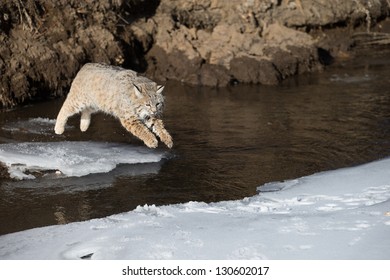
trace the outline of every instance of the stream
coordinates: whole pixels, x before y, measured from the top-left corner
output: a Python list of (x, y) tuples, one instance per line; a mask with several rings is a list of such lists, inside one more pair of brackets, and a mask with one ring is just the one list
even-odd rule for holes
[[(149, 204), (162, 205), (192, 201), (211, 202), (240, 199), (254, 195), (257, 187), (268, 182), (297, 178), (318, 172), (352, 166), (390, 156), (390, 54), (378, 54), (372, 56), (337, 62), (321, 73), (300, 76), (286, 81), (279, 86), (239, 85), (218, 89), (203, 87), (193, 87), (170, 81), (165, 86), (166, 104), (163, 118), (167, 129), (173, 135), (174, 145), (171, 151), (161, 143), (157, 149), (170, 155), (158, 163), (124, 164), (109, 172), (93, 174), (81, 177), (49, 178), (43, 177), (31, 180), (13, 181), (0, 178), (0, 234), (4, 234), (42, 226), (92, 219), (132, 210), (139, 205)], [(104, 114), (93, 115), (90, 129), (82, 134), (78, 128), (79, 116), (72, 117), (64, 134), (60, 136), (53, 134), (54, 120), (64, 100), (60, 99), (26, 106), (0, 113), (0, 144), (30, 142), (85, 141), (123, 143), (142, 147), (142, 142), (125, 131), (117, 120)]]

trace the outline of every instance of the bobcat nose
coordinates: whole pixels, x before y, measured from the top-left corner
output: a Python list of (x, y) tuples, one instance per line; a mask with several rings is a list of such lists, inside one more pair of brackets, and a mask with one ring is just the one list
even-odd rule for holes
[(139, 116), (141, 120), (146, 120), (146, 121), (150, 119), (150, 114), (147, 112), (143, 110), (143, 111), (140, 112)]

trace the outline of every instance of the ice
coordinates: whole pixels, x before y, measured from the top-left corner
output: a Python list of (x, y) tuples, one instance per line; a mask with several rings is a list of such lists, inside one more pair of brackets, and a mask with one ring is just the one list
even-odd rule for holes
[(139, 147), (126, 144), (116, 143), (90, 142), (84, 142), (70, 141), (68, 142), (34, 142), (16, 143), (0, 144), (0, 161), (4, 163), (9, 169), (10, 177), (17, 179), (30, 179), (35, 178), (34, 171), (57, 171), (63, 176), (75, 176), (79, 177), (94, 173), (103, 173), (111, 171), (119, 164), (132, 164), (158, 162), (166, 156), (166, 152), (153, 150), (143, 147)]
[(213, 203), (195, 202), (162, 206), (148, 205), (139, 206), (134, 210), (129, 212), (83, 222), (39, 228), (0, 236), (0, 259), (190, 259), (372, 259), (380, 259), (389, 260), (390, 254), (390, 158), (359, 166), (320, 173), (283, 182), (272, 182), (260, 187), (257, 195), (240, 200)]
[(336, 75), (332, 75), (332, 76), (330, 79), (331, 82), (351, 83), (358, 83), (370, 81), (374, 79), (375, 77), (368, 75), (368, 74), (356, 76), (351, 76), (347, 74), (342, 75), (334, 74)]
[[(49, 135), (53, 135), (53, 128), (55, 124), (56, 120), (55, 119), (43, 118), (39, 117), (37, 118), (31, 118), (27, 120), (22, 120), (12, 121), (5, 124), (1, 129), (5, 131), (22, 133), (26, 134)], [(67, 129), (73, 128), (71, 126), (67, 125), (66, 128)]]

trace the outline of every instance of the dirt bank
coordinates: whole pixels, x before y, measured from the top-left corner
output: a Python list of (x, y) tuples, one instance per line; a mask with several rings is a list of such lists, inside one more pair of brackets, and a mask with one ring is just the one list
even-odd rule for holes
[(276, 84), (287, 77), (301, 73), (321, 70), (334, 57), (347, 52), (353, 42), (352, 35), (357, 32), (366, 32), (378, 27), (377, 22), (385, 19), (389, 13), (390, 1), (386, 0), (281, 0), (245, 0), (196, 0), (192, 1), (178, 0), (113, 0), (83, 1), (5, 0), (0, 5), (0, 108), (12, 107), (21, 103), (65, 95), (76, 72), (86, 62), (102, 62), (120, 65), (143, 72), (151, 78), (162, 81), (173, 79), (196, 85), (225, 86), (231, 83), (243, 82), (247, 83)]
[[(141, 5), (141, 1), (113, 1), (109, 0), (89, 1), (78, 1), (58, 0), (54, 1), (36, 0), (7, 0), (0, 4), (0, 75), (0, 107), (9, 107), (33, 100), (50, 98), (66, 94), (72, 79), (83, 64), (89, 61), (103, 62), (130, 67), (137, 69), (142, 63), (136, 60), (140, 55), (133, 53), (137, 48), (130, 32), (125, 32), (125, 27), (131, 25), (131, 19), (135, 20), (139, 17), (143, 18), (151, 16), (136, 5)], [(153, 5), (149, 4), (145, 7), (153, 6), (148, 9), (154, 10)], [(122, 17), (127, 16), (128, 22)]]
[(350, 36), (357, 30), (365, 31), (389, 13), (389, 1), (338, 1), (334, 0), (258, 1), (244, 1), (240, 0), (230, 1), (217, 0), (181, 1), (166, 0), (161, 2), (153, 18), (156, 32), (152, 49), (146, 55), (148, 63), (147, 74), (160, 79), (175, 79), (194, 84), (202, 84), (214, 86), (224, 86), (232, 82), (246, 82), (266, 84), (276, 84), (289, 76), (312, 71), (318, 71), (334, 57), (347, 50), (352, 43)]

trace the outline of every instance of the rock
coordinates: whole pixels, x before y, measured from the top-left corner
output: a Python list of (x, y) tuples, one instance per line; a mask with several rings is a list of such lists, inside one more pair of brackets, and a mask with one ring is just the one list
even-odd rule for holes
[(243, 57), (235, 58), (230, 62), (231, 71), (232, 75), (239, 81), (246, 83), (258, 83), (266, 85), (274, 85), (280, 82), (282, 78), (280, 73), (273, 63), (269, 60), (263, 59), (258, 60), (256, 57)]
[(298, 27), (307, 26), (312, 27), (338, 25), (347, 23), (353, 25), (357, 24), (359, 21), (366, 20), (366, 24), (368, 17), (373, 22), (378, 18), (388, 13), (389, 5), (385, 0), (371, 0), (367, 1), (363, 0), (348, 1), (336, 0), (318, 0), (314, 1), (310, 0), (296, 0), (294, 1), (282, 1), (279, 9), (275, 9), (274, 16), (282, 24), (289, 27)]
[(10, 177), (8, 170), (8, 169), (4, 163), (2, 162), (0, 162), (0, 179), (9, 179)]
[(189, 57), (188, 54), (181, 50), (174, 50), (168, 55), (161, 47), (157, 46), (153, 46), (153, 47), (148, 54), (148, 65), (147, 76), (152, 76), (156, 80), (162, 81), (171, 80), (187, 81), (191, 76), (197, 74), (201, 66), (202, 62), (201, 58), (199, 56)]
[(224, 66), (212, 64), (203, 64), (198, 75), (197, 80), (193, 80), (189, 79), (189, 83), (196, 85), (203, 85), (215, 87), (221, 87), (226, 86), (231, 83), (234, 79), (230, 74), (226, 68)]

